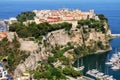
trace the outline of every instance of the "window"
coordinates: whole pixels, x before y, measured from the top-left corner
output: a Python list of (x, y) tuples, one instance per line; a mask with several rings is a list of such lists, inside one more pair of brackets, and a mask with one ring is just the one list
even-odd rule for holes
[(0, 79), (2, 77), (2, 73), (0, 73)]

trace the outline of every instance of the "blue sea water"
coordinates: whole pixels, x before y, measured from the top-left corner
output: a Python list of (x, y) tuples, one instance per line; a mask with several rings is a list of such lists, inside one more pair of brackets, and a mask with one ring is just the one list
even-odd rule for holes
[[(4, 0), (0, 1), (0, 19), (6, 19), (12, 17), (16, 17), (17, 15), (18, 14), (25, 11), (29, 11), (37, 9), (55, 9), (66, 8), (75, 9), (79, 9), (83, 11), (87, 11), (91, 9), (94, 9), (95, 11), (95, 13), (99, 14), (103, 14), (108, 18), (110, 27), (112, 31), (112, 33), (120, 33), (120, 1), (116, 2), (115, 2), (111, 0), (113, 2), (107, 1), (108, 0), (101, 2), (103, 1), (96, 2), (98, 1), (94, 2), (93, 1), (91, 2), (83, 1), (83, 2), (78, 0), (74, 1), (70, 0), (71, 1), (67, 0), (46, 0), (48, 1), (44, 0), (29, 0), (31, 1), (27, 0), (5, 0), (3, 1)], [(93, 61), (98, 61), (99, 64), (100, 62), (100, 66), (98, 67), (102, 68), (102, 71), (105, 72), (106, 72), (107, 65), (106, 67), (105, 62), (106, 60), (108, 55), (106, 54), (100, 54), (102, 55), (89, 56), (84, 58), (84, 64), (88, 64), (86, 66), (87, 69), (86, 70), (89, 68), (91, 68), (91, 69), (95, 67), (97, 67), (95, 66), (97, 65), (92, 63), (97, 63)], [(120, 39), (118, 38), (117, 38), (113, 40), (112, 39), (111, 44), (113, 48), (113, 50), (108, 53), (110, 55), (112, 55), (114, 53), (114, 49), (119, 47), (120, 47)], [(110, 74), (114, 76), (117, 80), (120, 80), (120, 71), (114, 71), (108, 68), (109, 70), (108, 74)]]
[(97, 0), (100, 2), (94, 1), (96, 2), (92, 1), (90, 2), (85, 1), (81, 1), (77, 0), (75, 1), (69, 0), (71, 1), (67, 0), (60, 0), (62, 1), (56, 0), (0, 0), (0, 19), (12, 17), (18, 16), (16, 15), (18, 14), (25, 11), (30, 11), (36, 9), (58, 9), (63, 8), (78, 9), (85, 11), (87, 11), (91, 9), (94, 9), (95, 11), (95, 13), (100, 14), (104, 14), (109, 20), (109, 24), (112, 31), (112, 33), (120, 33), (119, 25), (120, 23), (120, 1), (116, 2), (112, 1), (114, 0), (109, 1), (105, 0), (107, 1), (101, 1)]

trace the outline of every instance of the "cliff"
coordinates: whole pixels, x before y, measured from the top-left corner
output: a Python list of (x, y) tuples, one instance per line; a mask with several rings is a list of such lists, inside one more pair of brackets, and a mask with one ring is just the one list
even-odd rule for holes
[[(48, 60), (48, 56), (57, 56), (55, 55), (59, 53), (60, 50), (63, 54), (61, 55), (64, 56), (68, 58), (74, 59), (73, 55), (77, 56), (76, 55), (80, 57), (85, 55), (89, 55), (98, 52), (103, 52), (107, 50), (111, 50), (111, 47), (109, 43), (111, 32), (108, 25), (106, 21), (104, 21), (102, 25), (103, 29), (99, 28), (101, 23), (95, 26), (99, 26), (97, 28), (92, 27), (92, 29), (90, 25), (80, 25), (79, 23), (75, 25), (73, 24), (72, 28), (69, 30), (62, 29), (50, 32), (45, 36), (44, 37), (41, 43), (37, 49), (32, 51), (31, 51), (30, 55), (24, 62), (19, 64), (15, 70), (14, 72), (15, 76), (20, 75), (22, 75), (22, 73), (28, 70), (35, 70), (37, 67), (39, 63), (37, 63), (44, 60)], [(58, 52), (54, 53), (53, 49), (54, 49), (59, 46)], [(57, 62), (61, 61), (61, 63), (62, 65), (64, 61), (59, 60), (59, 59), (58, 55), (56, 58), (58, 58)], [(83, 52), (77, 52), (81, 54), (78, 54), (76, 53), (75, 49), (77, 49)], [(73, 46), (74, 47), (69, 47), (69, 46)], [(72, 54), (68, 54), (71, 53), (72, 51)], [(92, 23), (93, 25), (93, 22)]]
[[(99, 47), (104, 47), (104, 50), (107, 50), (105, 49), (110, 49), (110, 45), (109, 42), (111, 33), (111, 29), (110, 31), (108, 24), (106, 22), (102, 23), (104, 24), (103, 28), (105, 29), (105, 32), (95, 30), (97, 29), (95, 28), (89, 28), (89, 26), (88, 25), (84, 25), (84, 26), (79, 27), (78, 28), (79, 24), (75, 26), (72, 27), (70, 31), (66, 31), (63, 29), (55, 31), (48, 33), (48, 35), (46, 37), (47, 42), (51, 47), (55, 47), (56, 45), (65, 46), (69, 43), (75, 47), (86, 45), (84, 46), (88, 47), (86, 46), (93, 48), (98, 47), (98, 49), (95, 50), (103, 50), (103, 49), (102, 49)], [(96, 52), (98, 51), (94, 51)]]

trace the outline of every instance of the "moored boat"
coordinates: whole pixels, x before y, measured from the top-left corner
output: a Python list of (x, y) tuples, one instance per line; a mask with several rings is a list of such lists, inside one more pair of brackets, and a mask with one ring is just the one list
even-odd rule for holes
[(104, 73), (100, 72), (96, 69), (94, 69), (87, 71), (87, 73), (86, 74), (92, 77), (97, 78), (101, 80), (117, 80), (112, 77), (114, 76), (105, 75)]

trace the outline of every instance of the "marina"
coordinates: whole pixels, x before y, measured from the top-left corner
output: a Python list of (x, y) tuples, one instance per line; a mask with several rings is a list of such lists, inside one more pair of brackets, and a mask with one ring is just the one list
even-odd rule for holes
[[(77, 59), (77, 67), (73, 67), (76, 71), (80, 71), (84, 70), (85, 66), (84, 68), (83, 62), (83, 59), (81, 59), (81, 62), (80, 61), (80, 59)], [(78, 63), (82, 63), (80, 64)]]
[[(120, 22), (120, 10), (119, 5), (120, 7), (120, 1), (118, 0), (114, 1), (102, 1), (100, 0), (96, 2), (97, 1), (86, 1), (88, 2), (82, 1), (84, 2), (78, 1), (69, 1), (69, 2), (65, 0), (66, 1), (55, 1), (54, 3), (54, 0), (48, 1), (41, 0), (43, 1), (41, 2), (37, 0), (34, 1), (30, 0), (30, 1), (28, 0), (24, 2), (23, 0), (19, 1), (11, 0), (3, 1), (5, 0), (1, 1), (0, 0), (1, 7), (2, 5), (0, 12), (0, 18), (3, 19), (7, 19), (14, 16), (14, 18), (18, 14), (25, 11), (38, 10), (43, 10), (41, 9), (47, 10), (45, 9), (55, 10), (60, 8), (64, 8), (79, 9), (85, 12), (91, 9), (94, 9), (96, 14), (100, 13), (103, 14), (107, 17), (109, 21), (108, 22), (110, 26), (110, 28), (112, 32), (113, 40), (110, 41), (112, 49), (111, 51), (99, 54), (95, 54), (86, 56), (81, 58), (79, 58), (79, 62), (76, 60), (75, 64), (73, 65), (77, 71), (83, 71), (83, 74), (86, 76), (83, 76), (77, 80), (96, 80), (94, 79), (90, 79), (91, 77), (85, 75), (90, 75), (96, 77), (98, 77), (103, 80), (120, 80), (120, 52), (114, 52), (116, 48), (120, 47), (120, 31), (119, 26)], [(55, 15), (51, 17), (51, 14), (55, 14), (52, 12), (48, 12), (48, 16), (40, 18), (41, 22), (47, 19), (49, 23), (60, 21), (62, 20), (58, 17), (55, 17), (56, 13)], [(0, 23), (0, 31), (2, 31), (0, 34), (0, 39), (3, 39), (6, 34), (6, 33), (2, 32), (7, 30), (6, 25), (3, 25), (3, 23)], [(62, 15), (61, 18), (65, 21), (67, 17), (67, 20), (72, 19), (71, 16), (73, 16), (74, 14), (71, 15), (71, 13), (68, 15)], [(3, 70), (2, 73), (3, 75), (3, 73), (8, 70)], [(5, 67), (1, 67), (1, 71), (3, 68)], [(37, 16), (36, 19), (37, 21)], [(101, 78), (103, 77), (104, 79)], [(58, 11), (57, 13), (59, 13)], [(78, 18), (77, 16), (76, 18)], [(6, 75), (5, 77), (7, 77)], [(23, 80), (22, 78), (21, 80)], [(98, 78), (97, 80), (99, 80)], [(109, 5), (106, 5), (107, 4)], [(64, 65), (63, 66), (64, 68)]]
[[(111, 65), (110, 67), (111, 62), (110, 64), (109, 61), (113, 54), (115, 54), (116, 48), (119, 48), (120, 47), (119, 43), (120, 45), (120, 38), (113, 38), (115, 39), (111, 40), (111, 43), (110, 41), (112, 48), (112, 50), (111, 51), (99, 54), (95, 55), (97, 54), (90, 55), (85, 57), (79, 58), (80, 60), (78, 61), (80, 61), (79, 64), (81, 64), (81, 61), (82, 62), (82, 64), (83, 64), (85, 68), (84, 68), (83, 72), (85, 76), (86, 74), (86, 72), (93, 69), (96, 69), (101, 72), (107, 75), (112, 75), (114, 79), (115, 77), (116, 80), (120, 80), (120, 69), (115, 70), (111, 69)], [(76, 60), (74, 64), (75, 67), (77, 67), (78, 63), (77, 61), (79, 60)], [(82, 61), (81, 60), (83, 60), (83, 62)]]
[(112, 77), (114, 76), (105, 75), (104, 73), (100, 72), (96, 69), (92, 69), (92, 70), (87, 71), (87, 75), (88, 75), (97, 79), (104, 80), (117, 80)]
[(109, 61), (105, 63), (105, 64), (110, 66), (111, 68), (111, 69), (115, 70), (119, 70), (120, 68), (120, 52), (116, 51), (116, 54), (115, 52), (109, 60), (107, 60)]

